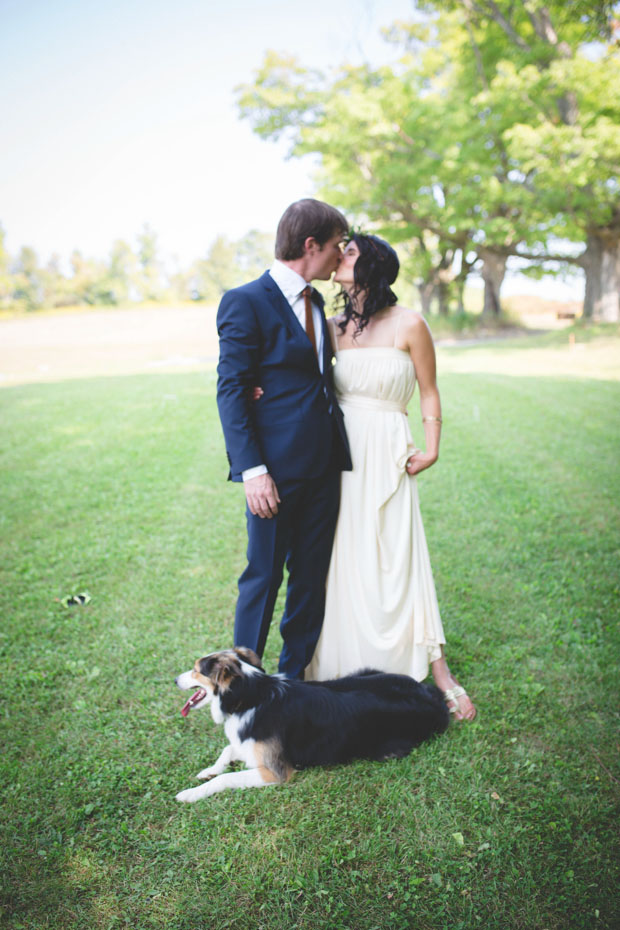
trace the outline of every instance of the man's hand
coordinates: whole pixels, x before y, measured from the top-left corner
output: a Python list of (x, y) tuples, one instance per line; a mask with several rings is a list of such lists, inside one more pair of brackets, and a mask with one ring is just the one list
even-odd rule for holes
[(271, 476), (267, 473), (244, 481), (244, 486), (247, 502), (251, 513), (262, 518), (271, 518), (277, 514), (280, 500), (277, 488)]

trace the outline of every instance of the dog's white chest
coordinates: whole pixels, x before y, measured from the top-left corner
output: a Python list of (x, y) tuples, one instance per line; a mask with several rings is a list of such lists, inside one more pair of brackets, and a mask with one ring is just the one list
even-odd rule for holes
[(236, 758), (245, 763), (248, 768), (255, 768), (258, 764), (254, 750), (255, 740), (250, 738), (241, 739), (240, 734), (247, 726), (251, 721), (254, 715), (254, 710), (250, 710), (240, 715), (233, 715), (228, 718), (224, 725), (224, 730), (229, 742), (233, 749)]

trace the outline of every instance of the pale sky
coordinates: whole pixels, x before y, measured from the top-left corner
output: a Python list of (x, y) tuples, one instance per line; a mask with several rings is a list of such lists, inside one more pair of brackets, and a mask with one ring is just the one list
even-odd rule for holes
[(261, 141), (236, 112), (234, 87), (251, 82), (268, 49), (297, 55), (303, 65), (324, 70), (344, 63), (393, 61), (398, 52), (381, 38), (381, 27), (411, 16), (412, 0), (314, 0), (310, 5), (281, 0), (29, 0), (0, 0), (0, 222), (6, 231), (8, 250), (15, 255), (23, 244), (32, 246), (43, 263), (55, 252), (65, 261), (75, 247), (90, 257), (106, 257), (115, 238), (125, 239), (133, 246), (145, 222), (153, 226), (168, 267), (204, 256), (217, 233), (239, 238), (252, 228), (273, 232), (284, 208), (293, 200), (312, 194), (311, 159), (286, 161), (284, 146)]
[(156, 229), (163, 250), (184, 263), (203, 255), (218, 232), (239, 238), (252, 227), (271, 232), (287, 203), (312, 193), (311, 162), (284, 161), (284, 147), (260, 140), (236, 113), (234, 86), (251, 81), (267, 49), (296, 54), (304, 65), (325, 69), (346, 61), (387, 60), (396, 54), (380, 37), (380, 27), (411, 14), (411, 0), (314, 0), (310, 5), (272, 0), (219, 0), (0, 0), (0, 110), (3, 139), (0, 178), (0, 222), (6, 230), (9, 250), (14, 253), (25, 243), (34, 247), (42, 260), (55, 251), (66, 257), (75, 246), (88, 255), (105, 256), (116, 237), (132, 242), (146, 221)]

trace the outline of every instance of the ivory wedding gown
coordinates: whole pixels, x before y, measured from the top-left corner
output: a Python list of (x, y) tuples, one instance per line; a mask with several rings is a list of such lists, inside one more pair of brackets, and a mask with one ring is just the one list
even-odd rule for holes
[(306, 679), (326, 680), (366, 667), (410, 675), (421, 681), (427, 676), (430, 662), (441, 657), (441, 644), (445, 643), (419, 504), (416, 478), (408, 475), (404, 465), (415, 449), (405, 409), (415, 390), (416, 376), (410, 354), (394, 347), (378, 346), (337, 350), (334, 377), (352, 454), (353, 470), (342, 474), (341, 503), (328, 577), (325, 619), (315, 654), (306, 671)]

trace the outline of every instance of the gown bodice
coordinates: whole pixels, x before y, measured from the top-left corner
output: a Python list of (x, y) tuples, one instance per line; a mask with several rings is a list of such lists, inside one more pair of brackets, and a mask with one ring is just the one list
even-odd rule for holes
[(366, 402), (377, 409), (382, 405), (387, 410), (396, 410), (404, 413), (415, 389), (416, 377), (414, 365), (408, 352), (393, 347), (370, 347), (357, 349), (345, 349), (337, 351), (334, 378), (337, 393), (341, 404)]

